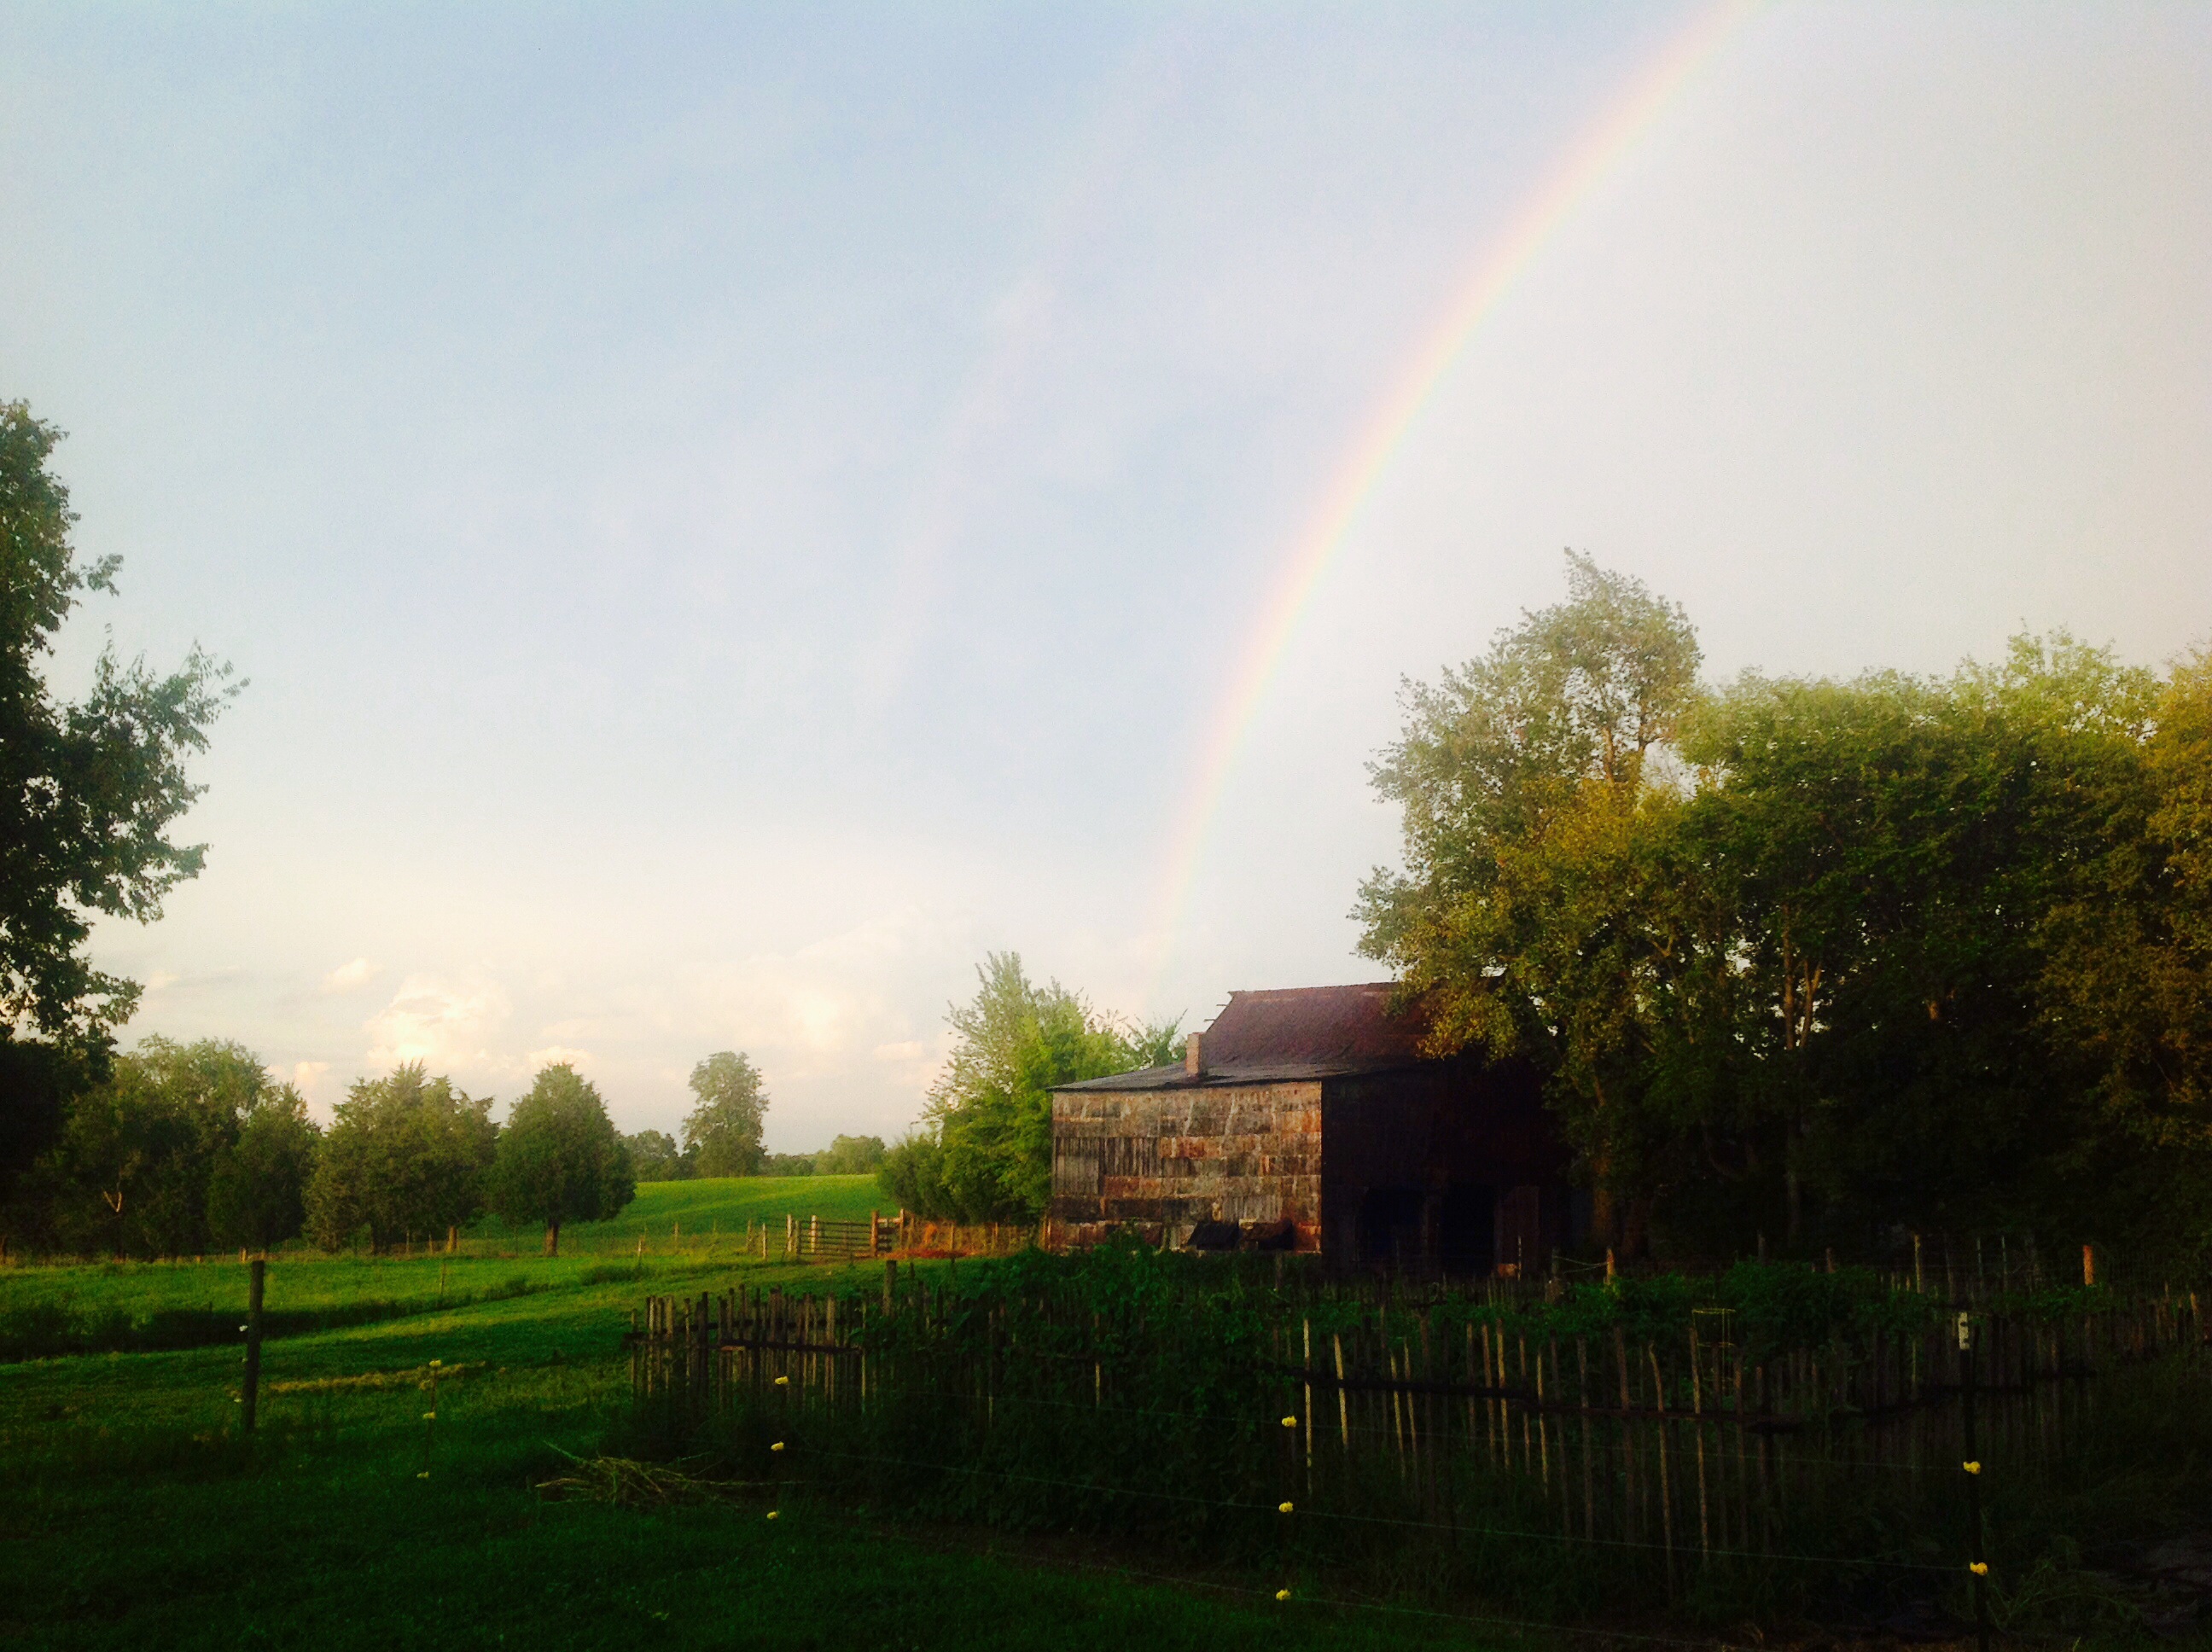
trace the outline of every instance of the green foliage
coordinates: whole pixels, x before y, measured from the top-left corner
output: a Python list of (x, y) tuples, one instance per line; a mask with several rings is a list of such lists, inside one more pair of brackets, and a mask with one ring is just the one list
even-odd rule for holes
[(541, 1069), (529, 1091), (515, 1102), (499, 1138), (489, 1182), (489, 1204), (510, 1224), (544, 1224), (548, 1254), (555, 1253), (563, 1224), (603, 1220), (616, 1215), (635, 1197), (635, 1180), (628, 1151), (608, 1116), (596, 1087), (564, 1062)]
[(228, 1221), (235, 1208), (227, 1201), (218, 1213), (210, 1208), (214, 1182), (234, 1160), (247, 1121), (264, 1109), (296, 1105), (296, 1096), (270, 1084), (257, 1057), (236, 1044), (210, 1040), (183, 1047), (156, 1036), (113, 1061), (109, 1078), (70, 1102), (58, 1142), (33, 1168), (26, 1189), (36, 1217), (33, 1236), (48, 1248), (82, 1254), (105, 1251), (119, 1255), (174, 1255), (204, 1251), (216, 1236), (212, 1214)]
[(2099, 1099), (2110, 1114), (2149, 1144), (2195, 1157), (2212, 1146), (2212, 655), (2200, 653), (2178, 665), (2149, 714), (2139, 773), (2120, 766), (2086, 801), (2128, 829), (2099, 858), (2051, 919), (2043, 999), (2051, 1026), (2088, 1054)]
[(206, 731), (235, 689), (223, 686), (230, 671), (196, 648), (167, 677), (102, 650), (88, 697), (76, 703), (56, 701), (45, 677), (42, 659), (83, 591), (114, 592), (117, 557), (80, 568), (74, 557), (68, 489), (47, 466), (60, 434), (19, 402), (0, 403), (0, 1029), (33, 1029), (47, 1040), (98, 1046), (132, 1013), (139, 991), (133, 983), (94, 969), (83, 951), (94, 916), (144, 920), (158, 916), (166, 893), (201, 870), (204, 847), (175, 844), (166, 835), (204, 790), (186, 779), (185, 758), (206, 747)]
[(321, 1133), (307, 1115), (305, 1100), (291, 1084), (265, 1086), (240, 1120), (236, 1139), (216, 1154), (208, 1191), (208, 1218), (211, 1240), (220, 1246), (266, 1249), (301, 1234), (305, 1225), (305, 1192), (312, 1176)]
[(673, 1139), (662, 1131), (647, 1129), (623, 1139), (630, 1154), (636, 1181), (641, 1183), (690, 1179), (697, 1175), (696, 1152), (682, 1151)]
[(769, 1103), (758, 1071), (744, 1054), (724, 1051), (711, 1055), (696, 1066), (689, 1081), (697, 1103), (683, 1125), (685, 1153), (695, 1157), (698, 1175), (717, 1178), (757, 1175), (763, 1157), (762, 1139), (764, 1115)]
[(1766, 1230), (1807, 1251), (1827, 1242), (1861, 1250), (1893, 1227), (2024, 1230), (2168, 1249), (2211, 1244), (2212, 1045), (2207, 761), (2212, 753), (2212, 693), (2203, 662), (2182, 666), (2166, 685), (2067, 636), (2015, 640), (2001, 662), (1933, 679), (1875, 672), (1847, 683), (1747, 677), (1711, 694), (1692, 691), (1696, 648), (1680, 610), (1577, 560), (1569, 601), (1501, 635), (1487, 657), (1408, 695), (1407, 732), (1375, 767), (1377, 787), (1405, 810), (1406, 869), (1377, 872), (1364, 889), (1364, 949), (1393, 963), (1430, 1013), (1438, 1054), (1471, 1045), (1534, 1058), (1596, 1200), (1598, 1241), (1638, 1253), (1654, 1219), (1666, 1243), (1694, 1253), (1738, 1254)]
[(878, 1174), (883, 1186), (907, 1208), (928, 1216), (979, 1222), (1033, 1220), (1049, 1197), (1052, 1087), (1159, 1062), (1175, 1044), (1176, 1025), (1134, 1028), (1097, 1011), (1055, 981), (1039, 987), (1028, 980), (1017, 953), (991, 953), (978, 969), (979, 991), (969, 1005), (951, 1006), (946, 1019), (958, 1037), (945, 1072), (930, 1090), (923, 1128), (887, 1152)]
[(306, 1198), (310, 1234), (326, 1250), (343, 1248), (366, 1228), (373, 1250), (381, 1251), (404, 1236), (437, 1234), (470, 1220), (483, 1206), (486, 1175), (495, 1157), (497, 1132), (489, 1117), (491, 1098), (471, 1099), (441, 1077), (431, 1080), (420, 1062), (401, 1065), (383, 1079), (357, 1081), (337, 1108)]
[(1571, 552), (1568, 600), (1498, 634), (1487, 654), (1427, 685), (1407, 685), (1405, 733), (1371, 768), (1376, 789), (1402, 809), (1405, 870), (1376, 870), (1362, 888), (1363, 951), (1398, 968), (1408, 995), (1424, 999), (1439, 1055), (1476, 1045), (1496, 1055), (1528, 1054), (1543, 1064), (1599, 1197), (1599, 1226), (1615, 1229), (1614, 1194), (1645, 1193), (1650, 1184), (1643, 1105), (1652, 1049), (1668, 1042), (1668, 983), (1711, 927), (1711, 919), (1663, 852), (1680, 805), (1651, 760), (1674, 741), (1693, 695), (1699, 650), (1680, 608)]
[(813, 1173), (819, 1175), (872, 1174), (879, 1168), (888, 1151), (881, 1137), (841, 1135), (836, 1136), (830, 1146), (813, 1156)]
[(956, 1208), (944, 1181), (943, 1152), (936, 1130), (920, 1127), (909, 1132), (889, 1149), (876, 1174), (877, 1186), (898, 1209), (926, 1215), (942, 1215)]
[(787, 1154), (771, 1153), (761, 1156), (756, 1174), (773, 1177), (810, 1177), (816, 1174), (817, 1155), (810, 1153)]

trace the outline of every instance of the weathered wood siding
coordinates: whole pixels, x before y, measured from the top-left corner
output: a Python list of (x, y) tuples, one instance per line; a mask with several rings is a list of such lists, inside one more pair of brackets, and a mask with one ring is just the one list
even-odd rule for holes
[(1214, 1219), (1255, 1227), (1291, 1221), (1299, 1249), (1319, 1249), (1322, 1228), (1322, 1083), (1315, 1082), (1273, 1084), (1212, 1084), (1161, 1090), (1065, 1092), (1054, 1096), (1054, 1156), (1049, 1242), (1059, 1245), (1092, 1243), (1119, 1226), (1134, 1226), (1156, 1242), (1166, 1229), (1178, 1243), (1200, 1220)]

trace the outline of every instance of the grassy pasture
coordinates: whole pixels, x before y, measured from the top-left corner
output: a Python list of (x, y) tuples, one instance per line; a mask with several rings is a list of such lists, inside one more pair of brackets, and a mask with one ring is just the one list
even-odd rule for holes
[[(649, 1219), (684, 1222), (686, 1247), (650, 1246), (646, 1258), (473, 1254), (449, 1260), (286, 1254), (270, 1266), (270, 1314), (347, 1313), (374, 1303), (384, 1317), (275, 1337), (264, 1345), (261, 1433), (245, 1442), (235, 1432), (245, 1269), (229, 1260), (0, 1269), (0, 1317), (56, 1301), (140, 1316), (193, 1306), (227, 1320), (234, 1334), (217, 1345), (150, 1351), (112, 1351), (0, 1363), (0, 1642), (12, 1648), (420, 1647), (999, 1647), (1382, 1648), (1432, 1635), (1450, 1646), (1498, 1643), (1462, 1625), (1276, 1602), (1256, 1578), (1228, 1576), (1219, 1594), (1089, 1566), (1085, 1552), (987, 1550), (981, 1539), (789, 1500), (772, 1523), (758, 1493), (662, 1509), (544, 1500), (532, 1488), (618, 1435), (629, 1391), (620, 1336), (643, 1294), (724, 1290), (734, 1281), (820, 1291), (846, 1271), (738, 1259), (727, 1244), (690, 1243), (695, 1212), (780, 1217), (786, 1186), (672, 1183)], [(443, 1362), (434, 1424), (422, 1381), (433, 1359)], [(865, 1214), (866, 1179), (841, 1177), (853, 1198)]]
[[(750, 1177), (642, 1183), (632, 1205), (612, 1221), (565, 1227), (562, 1235), (562, 1249), (592, 1254), (646, 1239), (648, 1246), (670, 1241), (679, 1224), (682, 1238), (742, 1236), (748, 1223), (766, 1222), (780, 1228), (787, 1215), (865, 1221), (872, 1208), (893, 1216), (896, 1209), (870, 1175), (793, 1177)], [(474, 1236), (522, 1243), (538, 1237), (541, 1230), (510, 1230), (495, 1218), (487, 1218), (470, 1230)]]
[[(779, 1234), (785, 1216), (863, 1218), (882, 1198), (870, 1176), (754, 1178), (644, 1184), (630, 1208), (613, 1221), (564, 1228), (560, 1257), (543, 1258), (540, 1230), (515, 1234), (489, 1220), (471, 1230), (459, 1255), (342, 1254), (325, 1257), (301, 1241), (284, 1248), (273, 1264), (267, 1305), (271, 1335), (282, 1337), (364, 1324), (616, 1279), (639, 1295), (645, 1281), (732, 1261), (743, 1247), (747, 1222), (766, 1223)], [(0, 1359), (71, 1352), (148, 1351), (234, 1343), (245, 1293), (246, 1267), (234, 1254), (153, 1262), (30, 1263), (0, 1272)]]

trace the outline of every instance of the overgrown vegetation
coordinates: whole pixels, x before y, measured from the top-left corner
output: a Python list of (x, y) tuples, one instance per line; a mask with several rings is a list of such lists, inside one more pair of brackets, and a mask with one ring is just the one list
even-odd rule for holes
[[(1082, 1255), (972, 1262), (890, 1297), (851, 1292), (834, 1321), (817, 1304), (769, 1305), (763, 1347), (707, 1394), (686, 1374), (681, 1328), (609, 1455), (685, 1462), (707, 1479), (770, 1479), (788, 1503), (907, 1510), (1016, 1531), (1087, 1534), (1279, 1576), (1294, 1591), (1354, 1588), (1402, 1602), (1564, 1616), (1668, 1608), (1707, 1624), (1876, 1619), (1914, 1606), (1961, 1613), (1967, 1520), (1954, 1372), (1934, 1363), (1948, 1345), (1949, 1306), (1867, 1271), (1744, 1263), (1716, 1278), (1657, 1278), (1542, 1293), (1346, 1288), (1270, 1258), (1198, 1259), (1116, 1243)], [(2112, 1576), (2084, 1572), (2084, 1554), (2212, 1518), (2212, 1365), (2186, 1297), (2165, 1343), (2136, 1335), (2163, 1310), (2094, 1288), (2037, 1286), (1984, 1302), (1982, 1313), (2097, 1336), (2044, 1376), (2045, 1400), (1986, 1394), (1980, 1447), (2002, 1606), (2024, 1631), (2087, 1628), (2120, 1592)], [(834, 1323), (866, 1351), (865, 1364), (777, 1351), (820, 1348)], [(1867, 1420), (1883, 1369), (1896, 1372), (1888, 1421)], [(2041, 1346), (2000, 1369), (2022, 1378), (2042, 1365)], [(1702, 1318), (1708, 1358), (1685, 1359)]]
[(884, 1192), (902, 1207), (928, 1217), (981, 1223), (1033, 1221), (1049, 1198), (1051, 1167), (1051, 1089), (1055, 1085), (1180, 1060), (1177, 1023), (1137, 1024), (1099, 1010), (1055, 981), (1039, 985), (1028, 980), (1018, 953), (991, 953), (978, 969), (979, 989), (969, 1004), (951, 1006), (946, 1017), (957, 1039), (944, 1072), (929, 1091), (922, 1123), (888, 1153), (878, 1173)]
[(1696, 638), (1682, 610), (1577, 556), (1567, 600), (1500, 634), (1487, 654), (1406, 694), (1406, 731), (1375, 766), (1376, 785), (1404, 814), (1404, 866), (1375, 872), (1361, 894), (1364, 951), (1392, 965), (1431, 1017), (1437, 1054), (1472, 1047), (1534, 1059), (1596, 1200), (1598, 1241), (1629, 1254), (1743, 1254), (1763, 1232), (1802, 1255), (1831, 1243), (1861, 1251), (1893, 1226), (2074, 1233), (2169, 1254), (2212, 1247), (2212, 664), (2197, 656), (2160, 677), (2064, 635), (2017, 639), (2002, 660), (1936, 679), (1876, 671), (1848, 682), (1757, 677), (1700, 688)]

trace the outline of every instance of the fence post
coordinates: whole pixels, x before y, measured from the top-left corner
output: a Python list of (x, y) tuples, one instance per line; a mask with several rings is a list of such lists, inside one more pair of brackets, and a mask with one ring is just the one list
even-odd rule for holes
[(264, 1259), (256, 1258), (249, 1264), (249, 1297), (246, 1336), (245, 1370), (241, 1396), (241, 1425), (243, 1432), (252, 1433), (256, 1428), (266, 1263)]
[(1978, 1456), (1975, 1404), (1976, 1388), (1976, 1337), (1971, 1315), (1962, 1311), (1956, 1315), (1957, 1339), (1960, 1357), (1962, 1434), (1966, 1460), (1961, 1466), (1968, 1477), (1969, 1525), (1969, 1564), (1977, 1623), (1978, 1652), (1990, 1652), (1990, 1620), (1987, 1593), (1988, 1565), (1984, 1551), (1981, 1480), (1982, 1467)]

